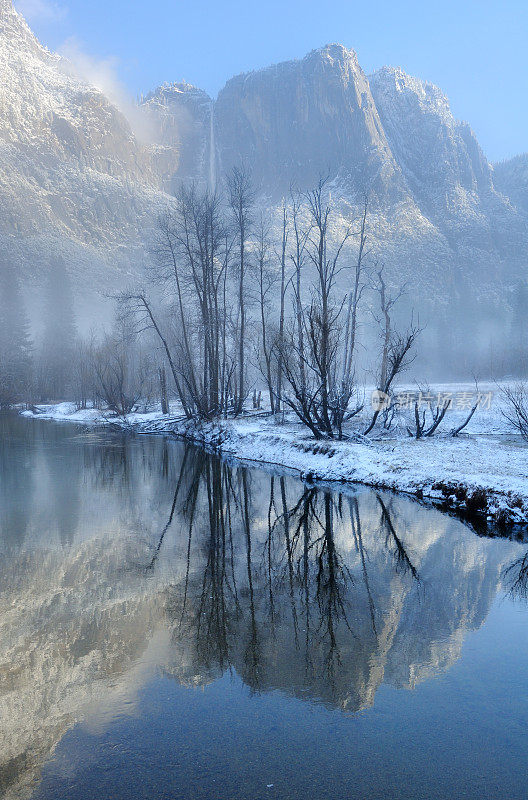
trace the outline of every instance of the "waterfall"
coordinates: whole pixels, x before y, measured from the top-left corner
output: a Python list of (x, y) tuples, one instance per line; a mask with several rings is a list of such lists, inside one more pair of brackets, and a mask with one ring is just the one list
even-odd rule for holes
[(214, 191), (216, 186), (216, 152), (215, 135), (214, 112), (214, 100), (211, 101), (210, 116), (209, 149), (209, 187), (211, 191)]

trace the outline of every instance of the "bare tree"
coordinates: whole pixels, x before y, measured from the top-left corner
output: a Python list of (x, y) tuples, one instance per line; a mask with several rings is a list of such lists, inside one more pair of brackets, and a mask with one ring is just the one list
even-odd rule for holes
[[(185, 288), (180, 260), (178, 228), (179, 219), (168, 210), (158, 218), (158, 237), (154, 248), (155, 262), (152, 268), (153, 277), (158, 284), (168, 285), (174, 294), (173, 303), (176, 313), (180, 335), (180, 350), (184, 361), (193, 368), (187, 376), (186, 383), (191, 386), (191, 394), (198, 395), (198, 391), (190, 345), (189, 326), (184, 294)], [(182, 386), (182, 378), (179, 374), (175, 359), (169, 348), (167, 337), (162, 334), (159, 322), (155, 319), (153, 304), (143, 290), (135, 295), (130, 295), (129, 299), (136, 302), (136, 309), (145, 311), (147, 319), (162, 343), (180, 398), (187, 416), (191, 415)], [(185, 189), (181, 191), (178, 206), (178, 217), (183, 212), (181, 221), (185, 230), (187, 218)], [(184, 242), (189, 243), (184, 233)]]
[[(452, 408), (453, 397), (448, 393), (436, 395), (436, 404), (434, 396), (428, 386), (420, 390), (420, 396), (427, 399), (423, 407), (418, 402), (414, 402), (414, 430), (409, 426), (407, 430), (408, 434), (417, 439), (432, 437), (436, 433), (447, 414)], [(480, 397), (478, 382), (475, 380), (475, 401), (462, 421), (448, 432), (451, 437), (457, 437), (468, 425), (479, 407)]]
[(479, 406), (479, 401), (478, 396), (476, 401), (470, 410), (468, 414), (461, 424), (456, 427), (449, 432), (452, 437), (457, 437), (467, 426), (471, 420), (477, 410)]
[(336, 380), (337, 369), (339, 361), (340, 320), (343, 303), (336, 299), (336, 281), (340, 268), (340, 260), (344, 246), (351, 236), (351, 229), (347, 228), (331, 252), (329, 246), (329, 221), (333, 212), (326, 198), (325, 180), (321, 179), (315, 189), (305, 195), (306, 208), (309, 219), (309, 233), (306, 237), (306, 253), (315, 270), (315, 281), (311, 291), (311, 300), (307, 309), (303, 309), (295, 298), (296, 315), (300, 316), (303, 336), (301, 341), (292, 327), (288, 340), (281, 344), (283, 370), (292, 391), (292, 395), (285, 395), (284, 401), (310, 429), (316, 438), (342, 438), (342, 425), (349, 399), (343, 403), (342, 389)]
[(404, 287), (397, 290), (395, 294), (391, 295), (388, 290), (384, 277), (384, 269), (383, 266), (376, 271), (376, 278), (373, 287), (379, 298), (379, 314), (374, 313), (374, 318), (379, 326), (382, 346), (379, 380), (379, 386), (385, 385), (387, 379), (389, 354), (393, 324), (392, 317), (392, 313), (395, 306), (404, 293)]
[(283, 385), (283, 361), (285, 321), (286, 274), (286, 268), (288, 233), (288, 217), (286, 204), (283, 200), (282, 215), (282, 231), (280, 261), (280, 307), (279, 320), (278, 343), (277, 376), (277, 388), (276, 411), (280, 412), (282, 403)]
[(522, 383), (518, 383), (513, 386), (503, 386), (500, 392), (506, 406), (500, 411), (505, 419), (518, 434), (528, 442), (528, 390), (526, 384)]
[(365, 267), (364, 262), (367, 255), (366, 247), (367, 237), (368, 195), (364, 195), (360, 218), (358, 256), (353, 268), (352, 286), (348, 294), (348, 301), (345, 331), (345, 350), (343, 360), (343, 368), (342, 382), (345, 386), (352, 371), (353, 361), (356, 345), (358, 318), (358, 313), (361, 299), (367, 284), (364, 278)]
[(94, 403), (95, 399), (94, 354), (96, 346), (93, 331), (87, 340), (78, 339), (76, 343), (74, 363), (73, 366), (73, 379), (74, 401), (78, 410), (83, 410), (87, 408), (90, 400)]
[(186, 418), (191, 419), (194, 415), (194, 410), (188, 394), (185, 390), (181, 378), (181, 370), (169, 342), (168, 337), (163, 331), (159, 317), (155, 310), (151, 301), (144, 290), (122, 292), (117, 299), (124, 314), (130, 314), (134, 319), (138, 333), (148, 330), (154, 331), (161, 344), (171, 371), (175, 384), (178, 396), (181, 402)]
[(247, 251), (247, 241), (251, 231), (254, 197), (249, 174), (244, 168), (234, 167), (227, 180), (229, 204), (234, 224), (237, 253), (238, 289), (238, 371), (237, 392), (234, 411), (238, 414), (242, 412), (246, 394), (246, 365), (245, 361), (246, 343), (247, 298), (246, 293)]
[(158, 312), (143, 291), (129, 296), (135, 303), (136, 310), (145, 312), (149, 326), (155, 330), (162, 344), (184, 408), (186, 415), (207, 418), (219, 415), (224, 409), (228, 393), (225, 383), (229, 376), (227, 348), (227, 275), (229, 263), (230, 242), (219, 198), (214, 192), (199, 193), (195, 186), (180, 188), (174, 212), (164, 213), (160, 218), (158, 228), (158, 240), (154, 249), (155, 259), (151, 272), (156, 282), (162, 289), (174, 311), (173, 330), (175, 341), (170, 346), (168, 335), (162, 331)]
[[(393, 295), (389, 292), (385, 281), (383, 267), (377, 270), (373, 287), (378, 296), (379, 302), (379, 313), (372, 312), (380, 330), (382, 346), (380, 364), (377, 380), (377, 391), (380, 402), (376, 404), (371, 420), (363, 435), (367, 435), (374, 429), (381, 412), (385, 414), (385, 423), (389, 419), (386, 415), (390, 406), (390, 393), (396, 378), (399, 374), (409, 367), (414, 360), (415, 356), (412, 352), (418, 337), (422, 331), (412, 320), (407, 330), (403, 334), (395, 329), (392, 318), (392, 312), (397, 302), (402, 296), (404, 289), (400, 288)], [(421, 417), (415, 417), (418, 433)]]
[(257, 230), (256, 245), (256, 261), (261, 331), (260, 342), (259, 366), (265, 378), (269, 394), (269, 399), (271, 412), (275, 414), (276, 406), (275, 387), (273, 382), (272, 373), (273, 349), (273, 339), (270, 340), (270, 328), (269, 321), (271, 302), (271, 293), (277, 281), (276, 275), (270, 268), (270, 250), (269, 227), (262, 216)]
[(168, 415), (169, 411), (166, 374), (165, 367), (161, 365), (158, 369), (160, 396), (162, 415)]
[[(386, 375), (384, 383), (378, 386), (378, 391), (381, 392), (381, 396), (388, 398), (393, 384), (397, 376), (409, 366), (414, 360), (415, 356), (412, 352), (417, 339), (422, 330), (411, 322), (410, 326), (403, 334), (393, 331), (391, 335), (387, 350), (387, 366)], [(372, 431), (375, 426), (380, 414), (383, 409), (383, 404), (381, 403), (375, 407), (371, 420), (369, 424), (363, 433), (367, 435)]]
[[(407, 429), (409, 435), (417, 439), (432, 437), (439, 427), (452, 404), (452, 399), (449, 395), (434, 404), (433, 400), (428, 401), (422, 409), (417, 401), (414, 404), (414, 432), (409, 426)], [(424, 396), (431, 396), (431, 390), (427, 389), (420, 393)], [(428, 420), (428, 413), (430, 418)]]
[(311, 231), (311, 226), (301, 227), (300, 216), (302, 212), (302, 202), (292, 190), (291, 195), (291, 210), (294, 241), (294, 250), (290, 256), (294, 266), (293, 284), (294, 288), (294, 306), (296, 330), (296, 343), (298, 354), (299, 378), (299, 385), (300, 391), (304, 396), (306, 389), (305, 362), (304, 336), (303, 313), (301, 286), (301, 278), (307, 255), (307, 246)]
[(108, 410), (121, 417), (125, 417), (136, 409), (143, 393), (146, 376), (146, 365), (141, 361), (134, 363), (133, 345), (130, 338), (115, 334), (105, 335), (102, 341), (93, 351), (93, 364), (96, 392), (97, 397), (103, 402)]

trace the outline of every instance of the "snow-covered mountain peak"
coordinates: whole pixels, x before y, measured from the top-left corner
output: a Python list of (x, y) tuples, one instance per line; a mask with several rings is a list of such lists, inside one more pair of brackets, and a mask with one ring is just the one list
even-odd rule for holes
[(46, 48), (39, 43), (27, 24), (24, 18), (14, 7), (12, 0), (0, 0), (0, 59), (4, 60), (8, 54), (12, 57), (16, 57), (17, 53), (22, 56), (30, 52), (34, 57), (39, 58), (46, 63), (57, 62), (59, 57), (50, 53)]
[(456, 122), (452, 114), (446, 95), (435, 85), (409, 75), (399, 67), (392, 67), (386, 66), (369, 76), (369, 82), (378, 95), (383, 95), (387, 98), (397, 96), (400, 104), (404, 103), (409, 107), (418, 106), (420, 112), (440, 116), (444, 124), (454, 126)]
[[(163, 185), (169, 193), (176, 189), (175, 180), (188, 178), (195, 179), (202, 179), (210, 172), (211, 158), (211, 130), (213, 101), (205, 91), (183, 80), (182, 82), (165, 83), (142, 99), (141, 108), (148, 117), (156, 134), (156, 141), (160, 148), (158, 152), (158, 173), (162, 175)], [(177, 153), (177, 165), (171, 155)]]
[[(127, 122), (103, 94), (77, 77), (59, 56), (52, 54), (39, 44), (21, 15), (14, 10), (11, 3), (3, 4), (0, 20), (0, 137), (5, 143), (35, 147), (38, 141), (40, 152), (60, 153), (67, 161), (83, 156), (90, 159), (94, 166), (109, 156), (105, 132), (110, 124), (120, 129), (122, 138), (132, 147), (132, 135)], [(114, 152), (114, 170), (121, 158)]]
[(338, 43), (332, 43), (310, 52), (301, 60), (305, 70), (310, 69), (317, 73), (319, 71), (326, 75), (329, 73), (337, 76), (346, 85), (361, 84), (367, 80), (360, 64), (355, 50), (347, 48), (343, 45)]
[[(306, 188), (324, 174), (334, 179), (338, 176), (356, 187), (373, 187), (380, 196), (385, 195), (396, 169), (381, 126), (367, 79), (358, 62), (355, 52), (339, 44), (330, 44), (306, 54), (303, 59), (284, 62), (264, 69), (239, 75), (229, 80), (219, 94), (214, 106), (221, 165), (224, 172), (242, 160), (251, 163), (256, 182), (269, 194), (279, 196), (293, 185)], [(390, 190), (393, 195), (398, 195), (399, 189), (397, 178)]]
[(0, 0), (0, 19), (9, 15), (16, 14), (12, 0)]
[(198, 87), (184, 80), (177, 82), (165, 82), (156, 89), (145, 96), (142, 101), (146, 103), (153, 99), (162, 99), (167, 102), (171, 97), (186, 96), (190, 96), (211, 100), (208, 94), (203, 90)]
[(359, 67), (359, 62), (355, 50), (346, 47), (339, 43), (329, 43), (322, 47), (315, 50), (308, 54), (305, 58), (309, 59), (312, 57), (316, 56), (333, 64), (341, 65), (345, 63), (352, 62)]
[(211, 97), (203, 90), (196, 86), (185, 81), (178, 82), (167, 82), (147, 94), (140, 102), (143, 108), (152, 110), (155, 106), (174, 107), (189, 105), (204, 106), (210, 108), (212, 101)]

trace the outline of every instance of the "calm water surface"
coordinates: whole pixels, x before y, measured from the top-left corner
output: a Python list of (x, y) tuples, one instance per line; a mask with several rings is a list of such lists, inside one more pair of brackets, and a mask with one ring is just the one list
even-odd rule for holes
[(363, 489), (341, 495), (308, 488), (291, 478), (231, 467), (197, 449), (152, 437), (126, 437), (4, 416), (0, 421), (0, 797), (42, 800), (175, 800), (371, 799), (498, 798), (525, 800), (528, 795), (528, 607), (525, 599), (528, 576), (528, 543), (480, 538), (458, 521), (404, 499)]

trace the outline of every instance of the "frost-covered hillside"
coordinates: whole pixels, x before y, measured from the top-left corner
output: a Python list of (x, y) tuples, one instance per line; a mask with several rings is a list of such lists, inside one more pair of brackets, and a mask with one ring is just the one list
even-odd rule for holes
[(516, 285), (524, 270), (524, 254), (528, 248), (528, 223), (500, 181), (494, 187), (494, 172), (469, 125), (454, 118), (447, 98), (438, 87), (405, 74), (401, 69), (386, 67), (367, 77), (354, 52), (336, 43), (311, 52), (302, 60), (286, 62), (230, 79), (212, 104), (204, 93), (183, 84), (162, 87), (145, 100), (149, 112), (156, 110), (167, 134), (162, 143), (181, 141), (174, 134), (174, 126), (188, 128), (185, 176), (206, 182), (242, 163), (248, 165), (264, 203), (278, 207), (291, 188), (310, 189), (322, 174), (330, 179), (333, 200), (340, 203), (343, 217), (350, 219), (362, 194), (367, 191), (371, 200), (371, 242), (377, 258), (385, 263), (388, 273), (410, 282), (418, 302), (432, 298), (444, 306), (447, 317), (453, 297), (465, 307), (472, 296), (497, 307), (504, 303), (504, 288)]
[(452, 296), (477, 288), (482, 298), (496, 300), (503, 284), (510, 284), (524, 267), (524, 252), (528, 244), (526, 221), (509, 200), (493, 187), (493, 171), (469, 126), (454, 119), (446, 96), (436, 87), (404, 73), (401, 69), (386, 67), (368, 77), (363, 71), (354, 52), (334, 43), (308, 54), (304, 59), (281, 64), (231, 79), (220, 93), (215, 108), (217, 152), (223, 170), (242, 159), (250, 163), (265, 195), (280, 198), (292, 184), (306, 189), (322, 174), (330, 176), (333, 199), (342, 199), (345, 216), (363, 191), (371, 195), (372, 235), (377, 257), (384, 260), (388, 269), (410, 281), (423, 298)]
[[(78, 79), (67, 62), (43, 48), (34, 37), (22, 17), (14, 11), (11, 0), (0, 0), (0, 198), (2, 206), (0, 229), (3, 247), (26, 275), (42, 274), (59, 253), (65, 256), (74, 276), (97, 276), (108, 279), (116, 269), (127, 269), (139, 257), (144, 230), (149, 226), (156, 208), (167, 201), (161, 193), (152, 150), (137, 140), (124, 116), (101, 92)], [(177, 151), (173, 151), (171, 158), (177, 161)]]
[(388, 276), (408, 283), (414, 307), (435, 310), (431, 331), (454, 317), (453, 302), (464, 317), (481, 315), (473, 325), (495, 318), (502, 327), (508, 291), (523, 279), (528, 241), (528, 221), (524, 206), (523, 162), (492, 169), (469, 126), (454, 119), (447, 99), (438, 88), (389, 67), (367, 77), (353, 51), (333, 43), (302, 58), (230, 79), (215, 101), (201, 90), (186, 83), (167, 83), (145, 97), (140, 108), (149, 124), (149, 143), (139, 141), (124, 115), (100, 91), (79, 78), (65, 60), (43, 49), (9, 0), (0, 1), (0, 241), (4, 251), (26, 276), (39, 276), (61, 254), (79, 286), (105, 287), (123, 273), (135, 274), (145, 260), (150, 231), (159, 210), (167, 205), (182, 179), (212, 185), (234, 165), (249, 165), (263, 206), (276, 208), (292, 186), (308, 189), (320, 175), (327, 175), (344, 220), (350, 220), (364, 191), (371, 197), (369, 238), (375, 258), (385, 264)]
[(506, 161), (501, 162), (495, 165), (494, 170), (494, 183), (501, 192), (509, 197), (512, 203), (522, 212), (528, 215), (528, 153), (524, 153)]
[[(214, 184), (215, 176), (215, 165), (213, 129), (213, 101), (204, 91), (184, 82), (163, 85), (143, 99), (141, 106), (146, 113), (154, 136), (159, 146), (155, 155), (158, 171), (162, 178), (164, 188), (171, 193), (177, 190), (178, 180), (201, 179)], [(179, 155), (177, 159), (171, 158), (170, 154), (175, 152)]]
[(528, 243), (526, 222), (493, 182), (493, 171), (469, 125), (454, 118), (448, 100), (438, 87), (405, 74), (401, 69), (385, 67), (368, 78), (379, 115), (393, 155), (403, 175), (408, 195), (447, 244), (451, 290), (460, 290), (461, 283), (480, 287), (484, 294), (503, 281), (509, 283), (522, 267), (524, 252)]

